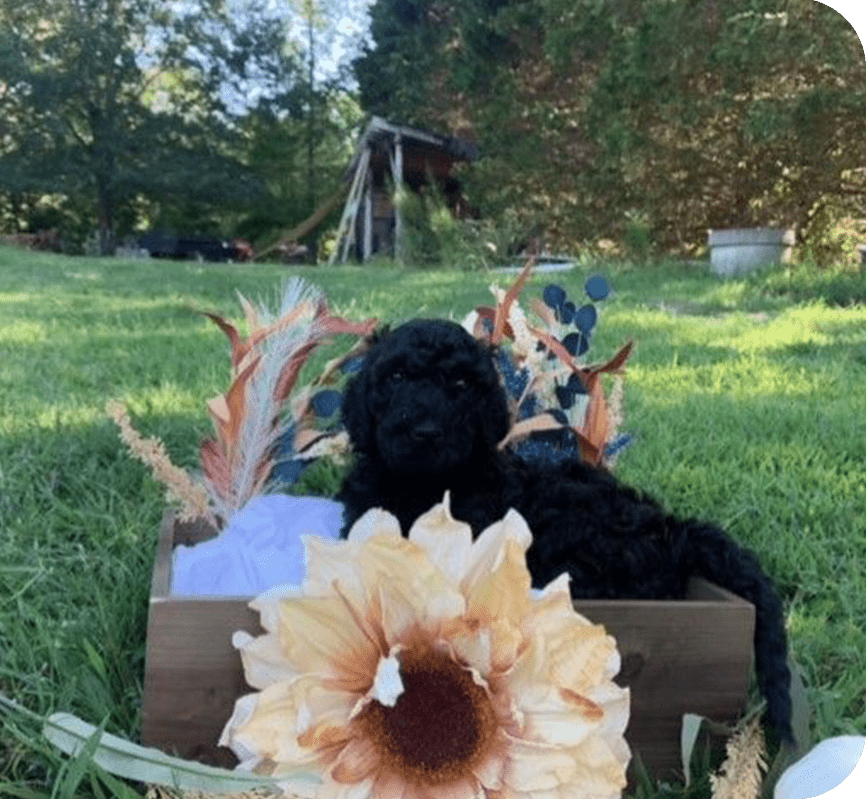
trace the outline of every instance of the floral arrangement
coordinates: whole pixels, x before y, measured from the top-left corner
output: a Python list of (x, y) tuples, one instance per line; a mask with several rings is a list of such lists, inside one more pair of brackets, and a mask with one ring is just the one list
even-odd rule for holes
[[(602, 364), (586, 365), (576, 359), (588, 352), (592, 333), (598, 318), (596, 307), (590, 302), (579, 307), (569, 299), (562, 287), (552, 283), (544, 289), (542, 300), (531, 300), (532, 317), (528, 315), (517, 302), (534, 265), (533, 260), (525, 266), (510, 289), (491, 288), (496, 300), (495, 307), (479, 307), (464, 318), (464, 328), (494, 347), (498, 365), (514, 409), (514, 426), (500, 446), (514, 448), (530, 459), (556, 461), (577, 456), (593, 464), (612, 464), (617, 456), (631, 441), (631, 436), (616, 431), (622, 420), (621, 406), (622, 392), (620, 376), (633, 348), (632, 341), (627, 342), (610, 360)], [(604, 276), (595, 275), (586, 280), (585, 291), (591, 301), (604, 301), (611, 291)], [(616, 381), (608, 403), (600, 379), (605, 373), (616, 374)]]
[[(198, 481), (171, 463), (160, 440), (143, 438), (134, 429), (123, 405), (113, 400), (107, 406), (107, 413), (118, 423), (122, 438), (133, 454), (151, 467), (156, 478), (167, 486), (167, 500), (178, 509), (179, 519), (204, 518), (219, 529), (252, 500), (281, 482), (281, 468), (294, 460), (346, 452), (349, 448), (344, 434), (319, 429), (317, 419), (333, 413), (335, 390), (327, 388), (341, 368), (351, 364), (376, 326), (376, 319), (357, 324), (331, 314), (323, 295), (300, 279), (291, 279), (284, 285), (276, 312), (239, 294), (249, 333), (242, 337), (240, 327), (214, 312), (202, 311), (227, 335), (231, 348), (231, 377), (228, 391), (206, 402), (215, 433), (201, 442), (199, 456), (201, 471)], [(334, 334), (351, 334), (360, 338), (350, 351), (327, 365), (325, 370), (307, 387), (296, 388), (299, 373), (312, 352)]]
[[(320, 797), (611, 797), (621, 794), (630, 753), (623, 735), (629, 716), (629, 691), (613, 684), (620, 662), (613, 638), (574, 611), (565, 573), (532, 597), (525, 553), (533, 538), (523, 519), (514, 511), (473, 540), (469, 526), (451, 518), (448, 496), (415, 522), (405, 540), (394, 516), (374, 509), (357, 521), (345, 542), (306, 538), (307, 573), (301, 593), (265, 593), (250, 605), (259, 612), (266, 634), (255, 638), (241, 631), (235, 637), (248, 683), (259, 691), (240, 698), (219, 742), (233, 749), (241, 761), (238, 769), (270, 777), (290, 776), (301, 770), (321, 774)], [(300, 790), (290, 778), (276, 781), (286, 793)]]
[[(249, 333), (242, 337), (241, 326), (214, 312), (202, 312), (223, 330), (231, 346), (231, 372), (229, 390), (206, 402), (215, 432), (200, 444), (201, 475), (193, 477), (171, 463), (160, 440), (144, 438), (135, 431), (123, 405), (113, 400), (107, 407), (131, 453), (151, 467), (156, 478), (167, 486), (167, 500), (178, 509), (179, 519), (204, 518), (219, 530), (254, 498), (294, 482), (308, 462), (321, 457), (341, 461), (350, 454), (350, 444), (337, 419), (341, 398), (337, 380), (357, 369), (377, 320), (357, 323), (332, 315), (322, 294), (298, 278), (285, 283), (276, 311), (238, 295)], [(633, 347), (629, 341), (607, 363), (587, 365), (577, 359), (587, 352), (598, 314), (592, 303), (577, 307), (557, 284), (548, 286), (541, 301), (532, 300), (530, 316), (517, 303), (535, 263), (530, 261), (508, 290), (492, 287), (496, 302), (493, 307), (478, 307), (464, 319), (465, 328), (492, 347), (514, 410), (514, 425), (500, 446), (514, 448), (532, 459), (582, 458), (594, 464), (611, 464), (631, 438), (617, 432), (622, 417), (620, 375)], [(299, 374), (311, 353), (335, 333), (356, 335), (356, 343), (306, 386), (297, 387)], [(609, 296), (608, 282), (601, 276), (592, 276), (585, 285), (589, 298), (598, 301)], [(606, 373), (616, 374), (616, 382), (607, 402), (600, 378)]]

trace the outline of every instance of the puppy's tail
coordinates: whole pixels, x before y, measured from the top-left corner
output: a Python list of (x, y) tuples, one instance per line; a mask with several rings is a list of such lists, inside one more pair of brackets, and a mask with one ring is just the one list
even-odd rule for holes
[(787, 663), (788, 651), (782, 604), (769, 578), (762, 569), (754, 554), (738, 545), (722, 531), (713, 526), (693, 521), (686, 524), (694, 572), (752, 603), (756, 611), (754, 643), (755, 662), (761, 691), (768, 704), (768, 719), (784, 741), (793, 742), (793, 735), (791, 722), (792, 708), (790, 692), (790, 673)]

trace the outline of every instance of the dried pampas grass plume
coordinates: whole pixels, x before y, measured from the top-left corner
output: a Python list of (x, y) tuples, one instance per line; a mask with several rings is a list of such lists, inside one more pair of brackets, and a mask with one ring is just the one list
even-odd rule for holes
[(762, 772), (768, 767), (765, 761), (765, 741), (758, 717), (737, 730), (728, 741), (726, 747), (727, 756), (717, 773), (711, 775), (712, 798), (721, 799), (754, 799), (759, 797), (762, 783)]
[(210, 524), (215, 525), (215, 519), (209, 505), (209, 496), (203, 487), (195, 482), (187, 472), (172, 463), (160, 438), (145, 438), (133, 427), (125, 407), (119, 401), (111, 400), (106, 405), (106, 412), (119, 427), (121, 439), (126, 445), (130, 453), (150, 468), (155, 479), (166, 486), (166, 498), (170, 504), (179, 506), (178, 518), (183, 521), (205, 518)]
[[(215, 312), (203, 312), (228, 337), (231, 348), (231, 383), (229, 391), (208, 401), (208, 411), (214, 423), (214, 436), (201, 442), (200, 455), (205, 485), (220, 516), (227, 520), (264, 490), (275, 463), (275, 450), (279, 439), (286, 431), (281, 419), (295, 389), (299, 373), (313, 350), (333, 334), (370, 335), (377, 321), (354, 323), (332, 315), (322, 293), (300, 279), (291, 279), (284, 283), (276, 312), (262, 304), (256, 305), (239, 293), (239, 301), (245, 313), (249, 334), (244, 338), (237, 326)], [(305, 434), (303, 412), (300, 420), (296, 414), (296, 439)]]

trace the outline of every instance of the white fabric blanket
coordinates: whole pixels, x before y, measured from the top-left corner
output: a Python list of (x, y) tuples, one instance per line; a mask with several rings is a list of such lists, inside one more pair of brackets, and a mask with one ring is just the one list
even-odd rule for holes
[(181, 545), (174, 548), (171, 589), (172, 596), (255, 596), (279, 584), (300, 585), (305, 575), (304, 550), (300, 538), (300, 534), (311, 533), (333, 540), (338, 539), (342, 523), (342, 506), (337, 502), (322, 498), (266, 495), (254, 499), (232, 519), (227, 527), (215, 538), (190, 547)]

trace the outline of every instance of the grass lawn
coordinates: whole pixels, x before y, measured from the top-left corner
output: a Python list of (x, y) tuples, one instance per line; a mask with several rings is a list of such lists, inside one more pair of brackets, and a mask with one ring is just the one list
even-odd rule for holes
[[(144, 467), (128, 455), (103, 410), (108, 398), (123, 399), (142, 433), (161, 437), (176, 464), (196, 467), (198, 441), (210, 428), (204, 401), (227, 388), (227, 340), (211, 322), (191, 311), (191, 305), (240, 318), (235, 289), (254, 299), (272, 297), (289, 271), (323, 287), (338, 314), (394, 320), (420, 315), (462, 317), (475, 306), (490, 303), (489, 284), (509, 277), (450, 271), (194, 264), (59, 257), (0, 248), (0, 692), (41, 715), (67, 710), (135, 741), (140, 723), (148, 588), (164, 494)], [(629, 336), (637, 341), (625, 384), (625, 428), (637, 438), (615, 467), (619, 477), (650, 492), (679, 513), (711, 518), (757, 552), (785, 598), (793, 654), (806, 673), (814, 739), (865, 731), (865, 275), (825, 275), (805, 268), (741, 280), (719, 280), (698, 266), (586, 265), (554, 277), (576, 299), (589, 273), (607, 273), (616, 294), (600, 305), (601, 318), (589, 356), (604, 360)], [(107, 786), (96, 770), (71, 771), (26, 716), (0, 714), (0, 796), (116, 795), (124, 785)], [(553, 276), (536, 276), (526, 293), (536, 296)]]

